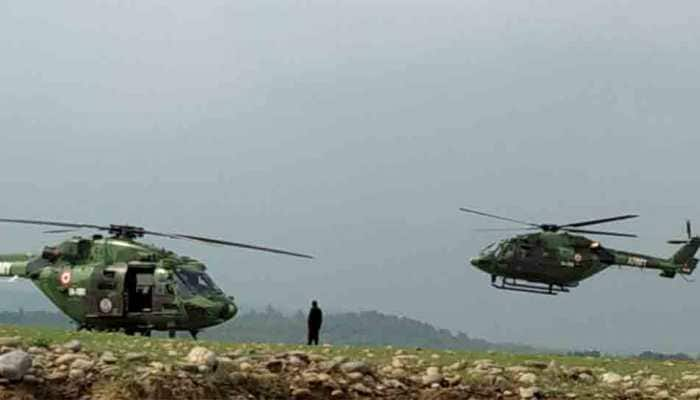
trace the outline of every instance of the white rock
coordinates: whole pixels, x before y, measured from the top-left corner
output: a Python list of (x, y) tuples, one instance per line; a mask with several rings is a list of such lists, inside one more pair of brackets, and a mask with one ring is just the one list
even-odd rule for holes
[(654, 399), (659, 400), (665, 400), (670, 399), (671, 396), (670, 395), (668, 391), (664, 390), (658, 392), (654, 395)]
[(82, 347), (81, 342), (78, 340), (71, 340), (63, 345), (63, 349), (64, 347), (65, 349), (76, 353), (80, 351)]
[(681, 398), (688, 399), (700, 399), (700, 388), (693, 388), (688, 390), (681, 395)]
[(429, 374), (425, 375), (421, 378), (422, 380), (423, 385), (427, 386), (438, 385), (438, 387), (443, 380), (443, 379), (442, 375), (438, 373), (432, 373), (434, 374)]
[(652, 387), (657, 388), (662, 386), (665, 385), (666, 381), (662, 378), (656, 375), (652, 375), (651, 377), (644, 381), (643, 380), (642, 386), (645, 387)]
[(520, 397), (523, 399), (530, 399), (534, 398), (540, 394), (541, 394), (541, 390), (537, 387), (531, 386), (533, 387), (529, 387), (525, 388), (521, 387), (519, 390)]
[(32, 366), (32, 357), (27, 353), (20, 350), (15, 350), (0, 356), (0, 376), (11, 381), (20, 380), (28, 371)]
[(114, 354), (110, 351), (106, 351), (101, 355), (100, 360), (106, 364), (113, 364), (117, 362), (118, 361)]
[(533, 373), (525, 373), (524, 375), (523, 373), (517, 381), (524, 384), (533, 385), (537, 382), (537, 376)]
[(86, 371), (90, 369), (94, 366), (94, 362), (92, 361), (87, 360), (83, 359), (77, 359), (71, 363), (70, 369), (78, 369)]
[(611, 385), (615, 385), (620, 383), (622, 382), (622, 378), (623, 377), (618, 374), (611, 372), (607, 372), (601, 376), (601, 381), (605, 384)]
[(76, 380), (84, 378), (85, 374), (85, 373), (83, 370), (79, 369), (71, 369), (68, 375), (69, 379)]
[(216, 354), (212, 351), (206, 348), (199, 346), (195, 346), (197, 347), (192, 348), (186, 358), (188, 362), (199, 366), (203, 365), (214, 370), (217, 365), (217, 358)]
[(340, 370), (346, 373), (359, 372), (364, 374), (370, 372), (370, 369), (368, 364), (364, 362), (360, 361), (353, 362), (347, 362), (340, 365)]

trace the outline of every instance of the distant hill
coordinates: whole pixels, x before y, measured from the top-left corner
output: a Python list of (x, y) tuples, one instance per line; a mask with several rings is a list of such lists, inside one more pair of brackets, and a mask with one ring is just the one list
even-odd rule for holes
[[(528, 346), (512, 344), (496, 344), (480, 339), (471, 338), (461, 332), (456, 334), (413, 319), (385, 314), (376, 311), (335, 313), (325, 316), (320, 340), (325, 343), (374, 346), (392, 345), (399, 347), (433, 348), (438, 349), (495, 350), (505, 350), (521, 352), (535, 352), (534, 348)], [(269, 306), (265, 311), (250, 311), (225, 324), (208, 329), (202, 336), (218, 340), (243, 342), (305, 343), (306, 327), (306, 315), (300, 311), (291, 316), (287, 315)]]
[[(534, 352), (535, 348), (513, 344), (496, 344), (480, 339), (469, 338), (465, 333), (453, 333), (413, 319), (384, 314), (376, 311), (354, 313), (339, 313), (325, 315), (321, 338), (324, 343), (372, 346), (392, 345), (398, 347), (446, 349), (481, 350), (503, 350), (521, 352)], [(201, 338), (235, 342), (304, 343), (306, 332), (306, 316), (300, 311), (292, 315), (287, 315), (271, 307), (261, 311), (249, 311), (238, 316), (230, 322), (208, 329), (201, 334)], [(61, 313), (50, 311), (20, 311), (0, 311), (0, 324), (55, 327), (74, 330), (74, 325)]]

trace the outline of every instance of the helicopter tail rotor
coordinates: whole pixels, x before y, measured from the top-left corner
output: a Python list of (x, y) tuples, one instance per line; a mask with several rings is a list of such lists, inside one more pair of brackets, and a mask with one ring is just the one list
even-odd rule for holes
[(681, 240), (671, 240), (667, 242), (670, 244), (677, 244), (684, 245), (672, 256), (671, 260), (673, 263), (681, 266), (679, 272), (688, 275), (692, 273), (698, 264), (698, 260), (695, 256), (700, 247), (700, 237), (696, 236), (693, 236), (692, 231), (691, 223), (688, 219), (685, 226), (686, 230), (687, 239)]
[(686, 239), (678, 240), (670, 240), (666, 243), (673, 244), (685, 244), (689, 243), (692, 239), (693, 238), (692, 233), (692, 229), (690, 220), (686, 220), (686, 229), (687, 241)]

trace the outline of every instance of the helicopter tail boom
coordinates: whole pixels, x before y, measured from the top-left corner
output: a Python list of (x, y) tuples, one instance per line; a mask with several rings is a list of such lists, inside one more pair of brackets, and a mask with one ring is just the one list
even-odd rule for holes
[(4, 256), (0, 256), (0, 277), (28, 277), (27, 269), (29, 261), (28, 262), (28, 257), (11, 255)]

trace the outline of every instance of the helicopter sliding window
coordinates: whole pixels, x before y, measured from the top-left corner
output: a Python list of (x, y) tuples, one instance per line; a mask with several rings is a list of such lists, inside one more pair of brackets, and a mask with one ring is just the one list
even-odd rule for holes
[(176, 270), (176, 275), (179, 287), (184, 287), (187, 293), (192, 294), (209, 293), (213, 292), (220, 293), (221, 291), (207, 275), (201, 272), (182, 270)]

